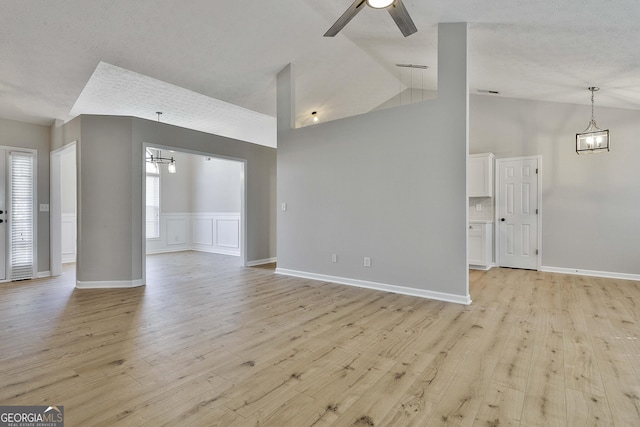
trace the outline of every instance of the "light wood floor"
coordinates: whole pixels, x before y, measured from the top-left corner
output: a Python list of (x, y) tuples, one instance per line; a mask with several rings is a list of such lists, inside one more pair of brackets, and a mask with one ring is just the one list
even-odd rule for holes
[(0, 284), (0, 405), (65, 405), (66, 426), (405, 426), (465, 425), (470, 426), (640, 426), (640, 282), (635, 282), (503, 269), (471, 272), (471, 307), (276, 275), (271, 268), (240, 268), (236, 258), (191, 252), (148, 256), (148, 286), (125, 290), (75, 290), (73, 273), (69, 269), (59, 278)]

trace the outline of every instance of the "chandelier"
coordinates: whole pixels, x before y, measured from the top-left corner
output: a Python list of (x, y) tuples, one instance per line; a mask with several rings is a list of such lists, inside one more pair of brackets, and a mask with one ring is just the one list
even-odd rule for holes
[(587, 89), (591, 91), (591, 119), (586, 129), (582, 132), (576, 134), (576, 150), (577, 154), (585, 153), (608, 152), (610, 148), (610, 139), (609, 130), (603, 130), (597, 127), (594, 115), (594, 93), (600, 89), (597, 87), (590, 87)]
[(169, 173), (174, 174), (176, 173), (176, 165), (175, 161), (173, 157), (167, 158), (161, 156), (161, 151), (157, 150), (157, 155), (154, 155), (152, 149), (147, 149), (147, 154), (146, 159), (147, 163), (150, 163), (155, 171), (155, 173), (159, 173), (159, 165), (165, 164), (168, 165), (167, 169)]
[[(176, 166), (175, 161), (173, 157), (167, 158), (162, 156), (160, 150), (150, 148), (146, 148), (146, 162), (151, 164), (149, 165), (155, 174), (159, 173), (159, 165), (164, 164), (168, 164), (168, 172), (172, 174), (176, 174)], [(160, 122), (160, 117), (163, 113), (161, 111), (157, 111), (157, 121)], [(153, 155), (155, 151), (157, 154)]]

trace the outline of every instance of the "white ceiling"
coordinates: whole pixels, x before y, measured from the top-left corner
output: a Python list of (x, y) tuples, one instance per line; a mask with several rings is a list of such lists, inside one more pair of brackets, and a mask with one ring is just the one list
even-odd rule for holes
[[(139, 105), (133, 93), (127, 102), (96, 103), (96, 96), (88, 102), (80, 95), (100, 67), (114, 67), (152, 82), (163, 82), (201, 96), (201, 103), (224, 101), (264, 115), (275, 116), (275, 76), (287, 63), (293, 63), (296, 77), (297, 125), (310, 125), (310, 113), (316, 110), (322, 121), (368, 112), (406, 89), (395, 63), (429, 64), (418, 84), (429, 91), (437, 88), (437, 22), (469, 22), (470, 88), (473, 94), (479, 89), (499, 90), (500, 96), (584, 104), (590, 104), (589, 85), (602, 87), (596, 98), (596, 106), (640, 109), (640, 4), (637, 0), (541, 0), (528, 2), (509, 0), (403, 0), (419, 31), (404, 39), (387, 12), (365, 8), (334, 38), (321, 37), (353, 0), (187, 0), (52, 0), (44, 1), (0, 0), (0, 117), (48, 125), (55, 119), (68, 120), (79, 113), (132, 114), (155, 119), (155, 111), (165, 111), (162, 121), (172, 123), (167, 112), (174, 104), (168, 93)], [(228, 109), (220, 108), (213, 112), (205, 109), (202, 120), (224, 117)], [(190, 116), (189, 102), (177, 102), (176, 115)]]

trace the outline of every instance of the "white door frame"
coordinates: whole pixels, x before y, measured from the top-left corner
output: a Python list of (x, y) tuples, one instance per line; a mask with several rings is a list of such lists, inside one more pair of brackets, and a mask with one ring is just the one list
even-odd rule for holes
[[(77, 149), (77, 141), (74, 141), (50, 153), (50, 272), (52, 276), (58, 276), (62, 274), (62, 218), (61, 205), (62, 201), (61, 162), (61, 156), (69, 151)], [(77, 150), (76, 152), (76, 163), (77, 161)]]
[(542, 155), (535, 155), (533, 156), (527, 156), (504, 158), (496, 159), (495, 170), (495, 204), (494, 215), (495, 225), (494, 230), (495, 252), (495, 263), (497, 267), (501, 267), (500, 254), (500, 214), (499, 210), (500, 202), (500, 190), (502, 181), (500, 175), (500, 164), (504, 162), (512, 161), (533, 160), (537, 160), (537, 204), (538, 208), (537, 223), (537, 250), (536, 269), (540, 271), (542, 264), (542, 215), (543, 211), (542, 206)]

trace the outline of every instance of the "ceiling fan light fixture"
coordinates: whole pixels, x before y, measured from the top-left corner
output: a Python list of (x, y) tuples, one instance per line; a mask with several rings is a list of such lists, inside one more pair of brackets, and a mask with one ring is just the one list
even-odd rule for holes
[(381, 9), (386, 8), (392, 5), (395, 1), (396, 0), (366, 0), (367, 5), (375, 9)]
[(408, 37), (418, 31), (418, 30), (402, 0), (354, 0), (350, 7), (345, 11), (324, 35), (324, 37), (334, 37), (363, 9), (365, 4), (374, 9), (386, 9), (393, 19), (404, 37)]

